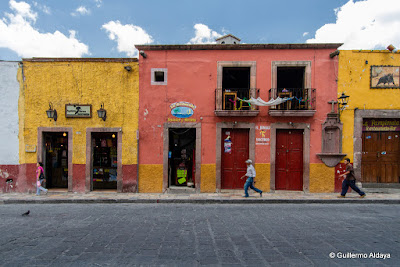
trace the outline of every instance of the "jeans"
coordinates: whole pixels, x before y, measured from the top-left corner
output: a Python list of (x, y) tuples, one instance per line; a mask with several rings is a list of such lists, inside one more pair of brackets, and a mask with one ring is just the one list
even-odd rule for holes
[(258, 189), (253, 186), (253, 177), (249, 177), (249, 179), (248, 177), (244, 186), (245, 196), (246, 197), (250, 196), (248, 194), (248, 189), (249, 187), (258, 193), (262, 193), (262, 191)]
[(366, 194), (358, 188), (355, 183), (356, 183), (356, 180), (350, 180), (344, 179), (342, 183), (342, 190), (341, 195), (344, 196), (346, 195), (347, 191), (349, 186), (356, 192), (361, 196)]
[(37, 185), (37, 188), (36, 195), (40, 195), (40, 192), (41, 190), (46, 192), (47, 194), (48, 189), (45, 189), (45, 188), (41, 186), (43, 182), (43, 179), (38, 180), (40, 181), (40, 186)]

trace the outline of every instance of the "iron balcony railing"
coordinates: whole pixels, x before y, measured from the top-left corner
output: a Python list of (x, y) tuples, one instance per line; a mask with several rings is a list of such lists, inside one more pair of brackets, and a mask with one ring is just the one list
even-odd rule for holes
[(271, 88), (269, 91), (269, 98), (268, 100), (272, 98), (276, 99), (278, 97), (284, 98), (285, 97), (292, 98), (292, 100), (287, 101), (279, 105), (271, 106), (270, 109), (277, 110), (316, 110), (316, 89), (312, 88)]
[(246, 100), (250, 99), (250, 97), (256, 98), (259, 97), (259, 89), (255, 88), (246, 89), (240, 88), (216, 88), (215, 91), (215, 110), (230, 110), (239, 111), (254, 110), (258, 110), (259, 108), (258, 106), (252, 105), (243, 101), (240, 101), (238, 98)]

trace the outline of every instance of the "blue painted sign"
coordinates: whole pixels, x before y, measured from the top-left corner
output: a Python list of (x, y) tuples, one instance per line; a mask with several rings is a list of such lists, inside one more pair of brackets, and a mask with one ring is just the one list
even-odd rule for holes
[(187, 118), (191, 117), (194, 113), (194, 108), (195, 110), (196, 106), (190, 103), (186, 102), (178, 102), (170, 105), (171, 110), (171, 114), (175, 117), (180, 118)]
[(192, 109), (188, 107), (176, 107), (172, 109), (171, 112), (172, 115), (178, 118), (186, 118), (191, 117), (194, 113), (193, 109)]

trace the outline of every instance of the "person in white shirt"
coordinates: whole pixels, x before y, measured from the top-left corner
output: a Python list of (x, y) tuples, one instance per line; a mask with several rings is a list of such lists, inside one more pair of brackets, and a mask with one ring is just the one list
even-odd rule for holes
[(244, 179), (242, 178), (247, 177), (246, 182), (244, 186), (245, 195), (242, 197), (249, 197), (248, 190), (249, 187), (261, 195), (259, 196), (262, 197), (262, 191), (253, 186), (254, 179), (256, 175), (256, 173), (255, 169), (252, 165), (252, 161), (249, 159), (244, 162), (247, 164), (247, 173), (240, 178), (240, 179)]

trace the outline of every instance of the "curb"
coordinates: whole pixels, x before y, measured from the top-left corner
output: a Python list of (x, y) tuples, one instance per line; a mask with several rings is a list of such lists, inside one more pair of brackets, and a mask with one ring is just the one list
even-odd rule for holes
[(241, 199), (35, 199), (31, 200), (21, 199), (10, 199), (6, 200), (0, 200), (0, 204), (351, 204), (400, 204), (400, 199), (245, 199), (247, 200)]

